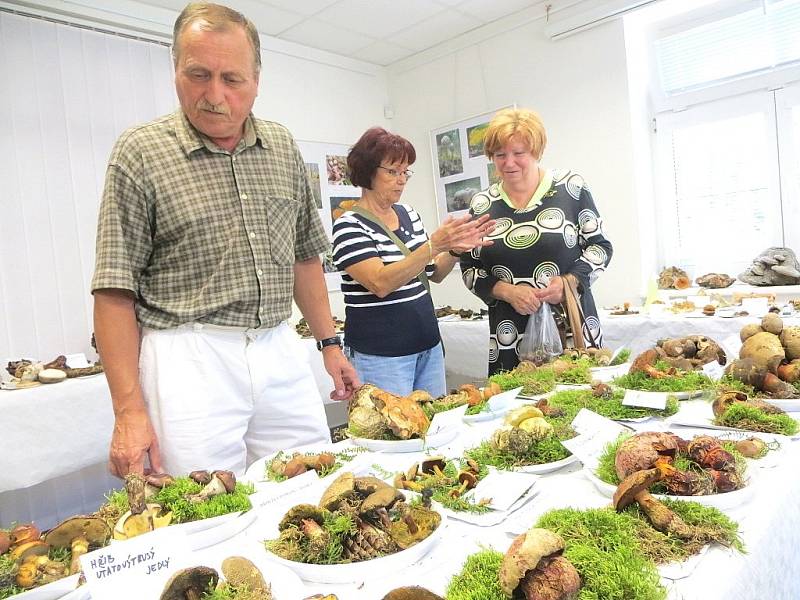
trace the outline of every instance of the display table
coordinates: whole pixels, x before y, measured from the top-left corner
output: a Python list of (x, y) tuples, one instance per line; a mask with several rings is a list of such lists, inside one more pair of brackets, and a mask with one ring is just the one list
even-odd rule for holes
[(23, 390), (0, 391), (0, 409), (2, 416), (2, 440), (0, 444), (0, 523), (5, 524), (15, 521), (36, 520), (43, 528), (69, 515), (95, 510), (110, 487), (119, 486), (119, 480), (108, 475), (106, 467), (113, 424), (113, 412), (105, 376), (101, 374)]
[[(738, 334), (745, 324), (760, 322), (758, 318), (750, 317), (725, 318), (716, 316), (692, 318), (668, 313), (658, 315), (639, 314), (622, 316), (600, 315), (604, 336), (604, 346), (613, 349), (628, 347), (634, 356), (652, 346), (660, 339), (697, 334), (708, 336), (722, 344), (728, 353), (737, 354), (739, 349)], [(489, 331), (488, 320), (439, 322), (439, 327), (446, 352), (446, 371), (479, 380), (487, 377), (488, 369), (488, 339)], [(798, 317), (782, 318), (786, 326), (800, 324)]]
[[(748, 600), (754, 598), (777, 600), (797, 598), (795, 573), (800, 572), (800, 553), (796, 552), (800, 537), (800, 512), (797, 508), (797, 497), (800, 492), (800, 477), (796, 477), (796, 465), (800, 457), (800, 442), (787, 442), (781, 462), (772, 468), (749, 466), (757, 474), (752, 495), (747, 503), (724, 512), (737, 522), (747, 553), (743, 554), (715, 545), (698, 559), (694, 568), (673, 579), (662, 577), (662, 583), (669, 591), (669, 598), (675, 600)], [(581, 509), (607, 506), (611, 500), (597, 492), (577, 463), (564, 470), (542, 476), (534, 483), (534, 498), (504, 521), (494, 526), (480, 527), (449, 518), (442, 539), (429, 553), (414, 565), (400, 569), (388, 576), (372, 577), (367, 566), (361, 571), (363, 580), (350, 584), (329, 584), (305, 582), (307, 595), (335, 593), (341, 600), (376, 600), (392, 589), (405, 585), (422, 585), (442, 595), (450, 578), (459, 571), (466, 557), (488, 545), (500, 551), (506, 551), (513, 536), (526, 531), (544, 513), (555, 508), (571, 507)], [(459, 456), (463, 450), (458, 441), (469, 437), (470, 426), (462, 425), (464, 432), (441, 452), (447, 456)], [(281, 513), (296, 503), (291, 496), (284, 496), (280, 503), (261, 510)], [(636, 430), (662, 429), (663, 423), (659, 420), (635, 424)], [(365, 464), (380, 463), (396, 455), (374, 454), (365, 458)], [(242, 547), (252, 545), (253, 531), (239, 535)], [(228, 543), (231, 549), (238, 547), (235, 537)], [(407, 454), (409, 463), (417, 459)], [(681, 434), (681, 427), (674, 427), (676, 433)], [(303, 496), (302, 501), (314, 501)]]

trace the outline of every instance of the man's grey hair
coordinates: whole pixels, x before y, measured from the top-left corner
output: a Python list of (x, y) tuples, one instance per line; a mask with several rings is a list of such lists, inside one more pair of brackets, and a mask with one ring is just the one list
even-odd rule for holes
[(231, 25), (241, 26), (245, 31), (253, 49), (255, 72), (259, 73), (261, 68), (260, 39), (255, 25), (241, 13), (228, 7), (222, 5), (204, 2), (195, 2), (187, 5), (176, 19), (173, 30), (173, 44), (171, 50), (174, 63), (177, 67), (180, 51), (179, 41), (181, 33), (190, 25), (199, 22), (201, 29), (209, 31), (219, 32), (228, 31)]

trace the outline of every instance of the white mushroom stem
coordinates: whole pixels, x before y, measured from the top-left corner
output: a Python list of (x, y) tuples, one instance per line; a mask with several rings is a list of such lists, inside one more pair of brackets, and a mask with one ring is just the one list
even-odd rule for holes
[(209, 483), (199, 492), (195, 494), (187, 495), (186, 498), (190, 503), (201, 503), (206, 501), (213, 496), (226, 494), (227, 490), (225, 485), (215, 474)]
[(71, 561), (69, 573), (71, 575), (80, 572), (81, 568), (79, 558), (88, 552), (89, 546), (89, 540), (84, 536), (78, 536), (71, 541)]

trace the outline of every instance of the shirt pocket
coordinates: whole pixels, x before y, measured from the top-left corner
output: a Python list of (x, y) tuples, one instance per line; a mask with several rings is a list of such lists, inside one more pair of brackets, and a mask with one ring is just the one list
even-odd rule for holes
[(300, 207), (299, 202), (291, 198), (276, 196), (267, 196), (266, 201), (266, 211), (267, 215), (271, 261), (281, 265), (289, 265), (295, 263), (295, 245), (297, 217)]

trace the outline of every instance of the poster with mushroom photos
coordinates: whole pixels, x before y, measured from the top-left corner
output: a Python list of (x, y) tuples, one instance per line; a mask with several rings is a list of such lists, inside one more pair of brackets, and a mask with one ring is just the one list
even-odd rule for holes
[[(359, 187), (353, 186), (346, 171), (346, 157), (351, 146), (344, 144), (298, 140), (297, 143), (303, 158), (321, 220), (328, 238), (332, 241), (332, 225), (340, 210), (347, 207), (348, 203), (360, 198), (361, 192)], [(332, 262), (331, 250), (322, 258), (328, 292), (340, 290), (341, 277)]]
[(473, 195), (498, 181), (492, 163), (484, 154), (483, 142), (488, 123), (499, 109), (516, 107), (515, 103), (491, 111), (470, 117), (431, 130), (430, 137), (434, 185), (437, 204), (437, 212), (440, 224), (447, 216), (462, 216), (468, 209)]

